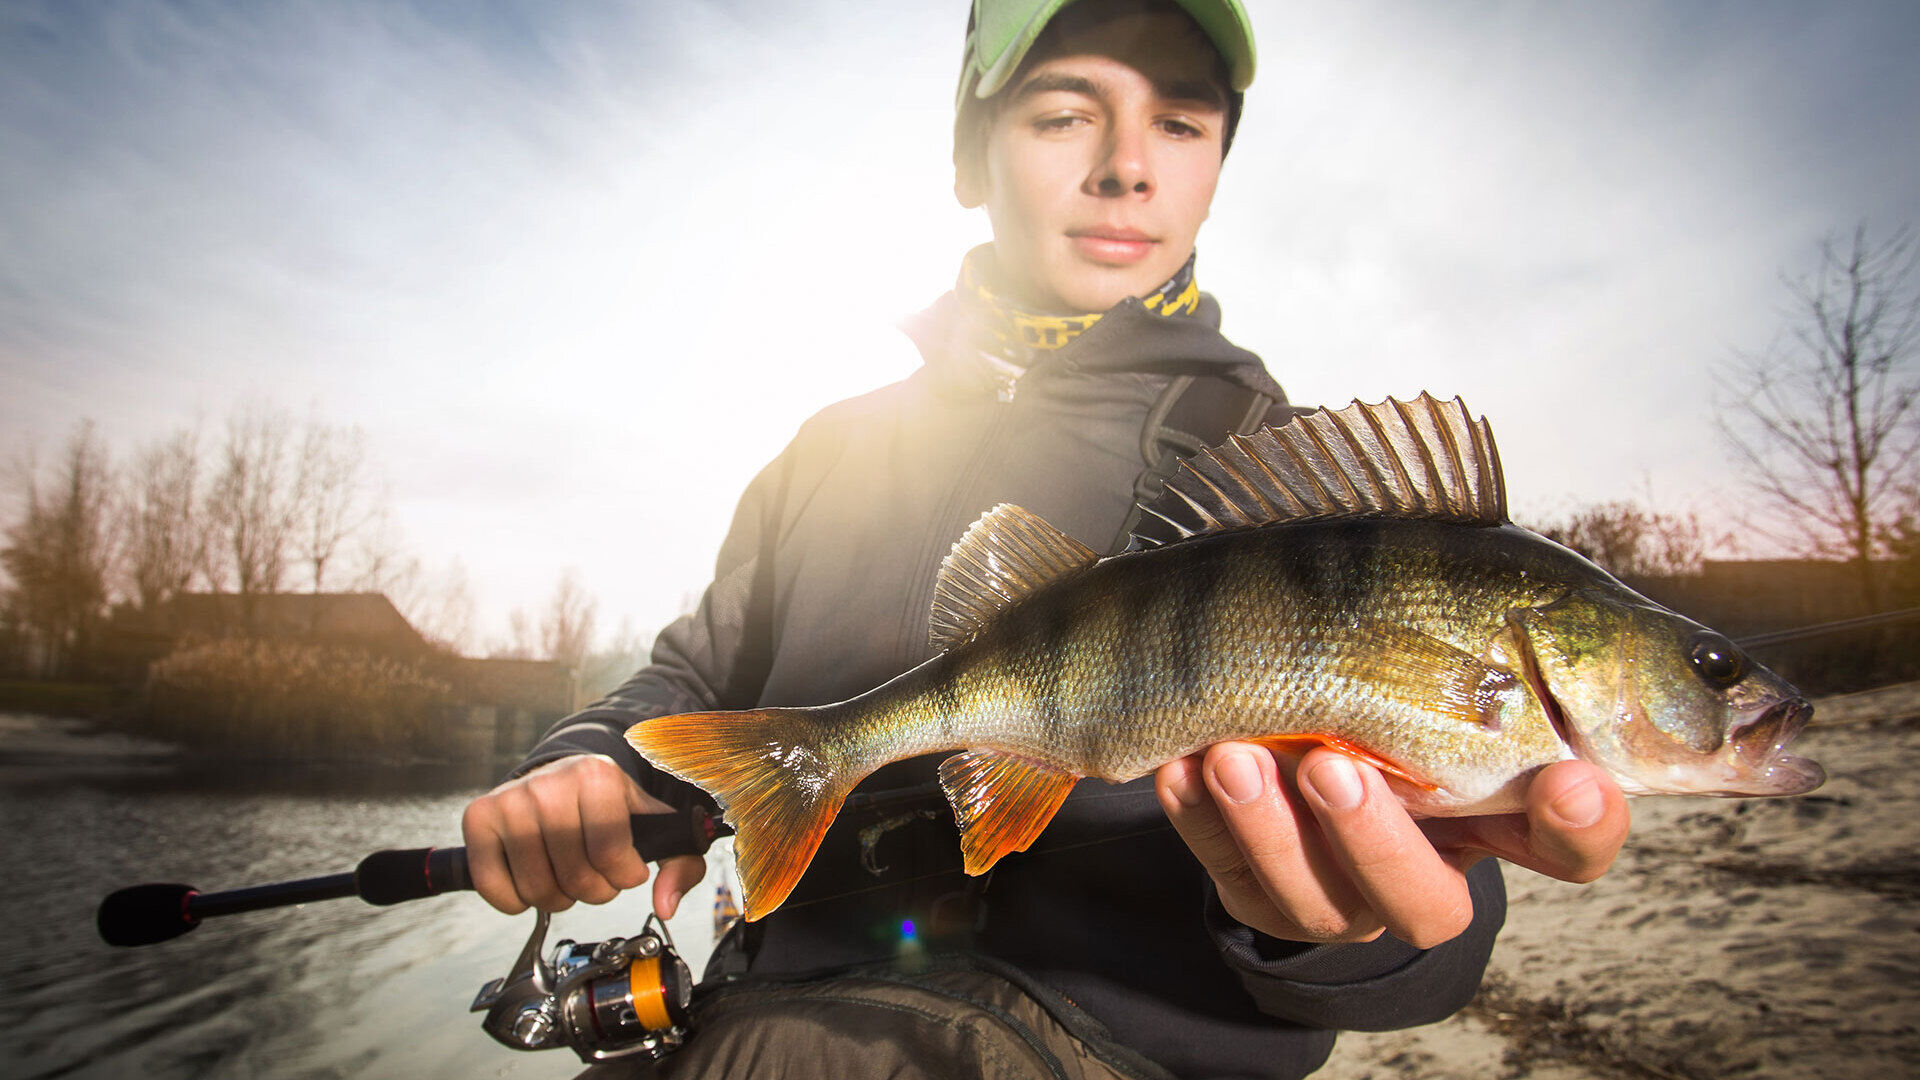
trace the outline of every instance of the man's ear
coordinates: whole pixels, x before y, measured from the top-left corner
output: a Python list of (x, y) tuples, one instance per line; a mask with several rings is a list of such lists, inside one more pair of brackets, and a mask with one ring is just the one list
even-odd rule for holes
[(983, 176), (984, 170), (977, 158), (969, 159), (956, 153), (954, 160), (955, 169), (954, 194), (961, 206), (967, 209), (974, 209), (984, 204), (987, 186)]

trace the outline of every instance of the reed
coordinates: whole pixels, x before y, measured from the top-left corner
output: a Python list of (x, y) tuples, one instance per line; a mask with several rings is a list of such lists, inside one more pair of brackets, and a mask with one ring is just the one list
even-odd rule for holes
[(230, 638), (189, 644), (151, 665), (145, 689), (145, 719), (152, 735), (236, 754), (344, 758), (349, 757), (444, 756), (456, 750), (453, 688), (414, 665), (352, 649), (282, 641)]

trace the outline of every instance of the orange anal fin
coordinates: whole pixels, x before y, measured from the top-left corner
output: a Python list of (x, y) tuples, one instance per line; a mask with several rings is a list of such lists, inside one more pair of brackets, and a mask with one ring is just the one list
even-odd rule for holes
[(987, 872), (1005, 853), (1026, 850), (1046, 827), (1079, 777), (1062, 769), (1028, 758), (996, 751), (971, 750), (948, 757), (939, 767), (939, 780), (959, 824), (965, 871), (972, 876)]
[(1430, 792), (1438, 790), (1438, 785), (1417, 777), (1400, 765), (1338, 735), (1320, 732), (1305, 732), (1258, 737), (1248, 741), (1276, 750), (1300, 756), (1317, 744), (1325, 746), (1364, 762), (1421, 790)]

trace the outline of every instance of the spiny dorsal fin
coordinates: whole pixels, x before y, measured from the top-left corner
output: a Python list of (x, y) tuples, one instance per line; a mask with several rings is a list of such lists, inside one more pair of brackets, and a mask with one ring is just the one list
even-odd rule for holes
[(1002, 611), (1038, 589), (1097, 561), (1098, 554), (1020, 507), (1005, 503), (995, 506), (973, 524), (944, 560), (937, 578), (931, 616), (931, 643), (936, 650), (947, 650), (967, 640)]
[[(1493, 437), (1485, 419), (1473, 420), (1459, 397), (1443, 403), (1424, 393), (1412, 402), (1389, 399), (1377, 405), (1353, 404), (1338, 411), (1323, 410), (1249, 436), (1232, 435), (1226, 443), (1186, 459), (1160, 495), (1143, 509), (1174, 527), (1182, 537), (1280, 522), (1346, 517), (1440, 518), (1468, 524), (1497, 525), (1507, 520), (1503, 478)], [(1158, 540), (1135, 534), (1134, 548), (1156, 546)]]

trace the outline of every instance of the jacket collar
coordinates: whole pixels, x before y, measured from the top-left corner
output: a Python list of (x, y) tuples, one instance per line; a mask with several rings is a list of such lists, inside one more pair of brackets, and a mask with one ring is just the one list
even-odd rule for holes
[[(1222, 310), (1213, 295), (1202, 292), (1199, 310), (1189, 317), (1168, 318), (1149, 312), (1138, 298), (1127, 298), (1067, 345), (1038, 357), (1032, 370), (1056, 374), (1101, 375), (1123, 373), (1162, 375), (1204, 375), (1223, 378), (1284, 401), (1286, 396), (1255, 354), (1231, 343), (1219, 331)], [(979, 354), (982, 329), (974, 325), (957, 297), (951, 291), (900, 325), (921, 353), (927, 373), (942, 382), (968, 386), (992, 385), (992, 378)]]

